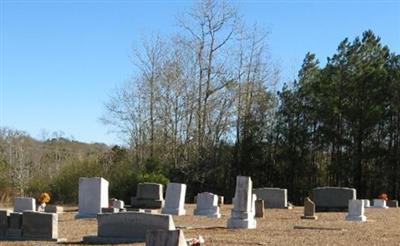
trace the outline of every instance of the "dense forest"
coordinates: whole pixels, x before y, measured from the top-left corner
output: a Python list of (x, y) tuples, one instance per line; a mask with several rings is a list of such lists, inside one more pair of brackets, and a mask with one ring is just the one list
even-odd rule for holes
[(128, 145), (111, 147), (100, 144), (85, 144), (59, 137), (38, 141), (21, 132), (3, 128), (0, 133), (0, 191), (4, 200), (15, 194), (35, 195), (48, 190), (56, 202), (76, 202), (79, 176), (102, 176), (110, 181), (111, 195), (128, 201), (138, 182), (149, 181), (164, 183), (170, 181), (187, 183), (189, 201), (199, 192), (208, 191), (225, 195), (228, 201), (233, 195), (236, 175), (251, 175), (255, 187), (279, 187), (288, 189), (289, 200), (297, 204), (316, 186), (343, 186), (356, 188), (359, 198), (373, 198), (383, 191), (396, 200), (400, 195), (400, 55), (391, 52), (370, 29), (353, 40), (345, 39), (339, 43), (335, 53), (321, 65), (313, 53), (306, 54), (296, 80), (286, 82), (280, 90), (275, 89), (281, 81), (280, 70), (271, 60), (267, 47), (267, 34), (262, 27), (246, 25), (235, 7), (223, 1), (201, 1), (177, 19), (179, 31), (167, 37), (153, 36), (143, 40), (143, 46), (137, 47), (133, 58), (137, 73), (135, 77), (115, 91), (107, 104), (102, 121), (121, 135)]

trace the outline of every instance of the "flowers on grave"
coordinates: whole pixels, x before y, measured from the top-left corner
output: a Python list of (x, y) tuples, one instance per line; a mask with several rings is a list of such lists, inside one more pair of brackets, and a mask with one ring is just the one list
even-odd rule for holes
[(388, 199), (388, 195), (385, 193), (381, 193), (378, 197), (378, 199), (381, 199), (387, 201)]
[(50, 200), (50, 195), (47, 193), (45, 192), (41, 194), (38, 200), (40, 204), (44, 203), (48, 203)]

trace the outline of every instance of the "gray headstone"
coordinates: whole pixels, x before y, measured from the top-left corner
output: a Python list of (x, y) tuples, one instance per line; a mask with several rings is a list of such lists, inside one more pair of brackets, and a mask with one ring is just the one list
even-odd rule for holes
[(231, 216), (228, 220), (227, 225), (228, 228), (234, 228), (255, 229), (257, 224), (254, 218), (255, 214), (255, 204), (256, 196), (252, 194), (252, 182), (250, 177), (238, 176), (236, 180), (236, 185), (235, 196), (233, 199), (233, 208), (231, 211)]
[(0, 210), (0, 238), (4, 238), (5, 237), (8, 226), (8, 221), (9, 211), (7, 210)]
[(365, 209), (364, 206), (364, 201), (362, 200), (349, 200), (348, 203), (348, 215), (346, 216), (346, 220), (351, 221), (359, 221), (363, 222), (367, 221), (367, 217), (364, 214)]
[(257, 199), (264, 200), (264, 204), (265, 208), (288, 208), (287, 195), (287, 189), (275, 188), (258, 188), (253, 190), (253, 193), (257, 195)]
[(388, 200), (386, 203), (387, 206), (390, 207), (397, 208), (398, 206), (398, 200)]
[(309, 219), (316, 220), (317, 218), (317, 216), (315, 214), (315, 206), (314, 202), (312, 202), (308, 197), (304, 199), (304, 216), (301, 217), (301, 219)]
[(34, 198), (28, 197), (16, 197), (14, 203), (14, 212), (32, 211), (36, 211), (36, 201)]
[(119, 200), (114, 200), (112, 206), (114, 208), (123, 209), (125, 205), (124, 202), (125, 201)]
[(312, 198), (316, 206), (316, 212), (329, 211), (348, 211), (348, 200), (356, 200), (356, 191), (354, 188), (340, 187), (318, 187), (313, 189), (313, 193)]
[(382, 199), (373, 199), (373, 208), (382, 208), (386, 209), (389, 207), (387, 206), (386, 205), (386, 201)]
[(157, 209), (162, 208), (164, 205), (163, 192), (163, 186), (162, 184), (154, 183), (138, 183), (137, 188), (136, 197), (132, 197), (131, 200), (131, 206), (136, 208), (140, 208)]
[(208, 192), (202, 192), (204, 193), (199, 193), (197, 196), (197, 205), (195, 209), (194, 210), (194, 215), (205, 216), (207, 216), (211, 218), (220, 218), (221, 216), (218, 205), (218, 196)]
[(255, 217), (258, 218), (264, 218), (264, 200), (256, 200), (255, 203)]
[(23, 238), (28, 240), (32, 239), (39, 240), (57, 240), (58, 236), (58, 215), (55, 213), (49, 213), (33, 212), (27, 211), (23, 213)]
[(87, 236), (83, 238), (84, 243), (110, 243), (108, 244), (117, 243), (145, 242), (146, 232), (150, 230), (174, 230), (176, 229), (171, 215), (154, 214), (135, 212), (121, 212), (123, 213), (105, 214), (99, 214), (97, 217), (98, 230), (97, 231), (97, 236)]
[(167, 186), (165, 205), (160, 212), (164, 214), (179, 215), (184, 215), (186, 214), (186, 210), (184, 209), (186, 190), (186, 184), (174, 183), (169, 183)]
[(95, 218), (98, 213), (101, 213), (101, 208), (108, 207), (109, 198), (108, 192), (109, 182), (103, 178), (99, 177), (94, 177), (90, 178), (86, 177), (81, 177), (79, 180), (79, 212), (76, 218)]
[(151, 231), (147, 231), (146, 236), (146, 246), (187, 246), (187, 244), (182, 230), (153, 230)]

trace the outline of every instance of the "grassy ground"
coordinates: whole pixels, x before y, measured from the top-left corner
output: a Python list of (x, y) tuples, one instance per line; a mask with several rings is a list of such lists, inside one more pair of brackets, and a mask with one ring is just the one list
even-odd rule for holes
[[(206, 245), (400, 245), (400, 208), (380, 209), (371, 208), (366, 210), (366, 214), (368, 221), (363, 223), (345, 221), (346, 213), (318, 213), (318, 221), (313, 221), (299, 219), (303, 212), (303, 207), (297, 207), (292, 210), (269, 209), (265, 211), (265, 218), (261, 219), (257, 219), (257, 229), (251, 230), (234, 230), (226, 228), (226, 223), (230, 213), (231, 205), (223, 205), (221, 219), (211, 219), (190, 215), (193, 214), (194, 205), (186, 204), (187, 216), (174, 217), (174, 221), (176, 226), (183, 228), (186, 238), (191, 238), (201, 235), (205, 238)], [(86, 219), (74, 220), (75, 212), (67, 212), (59, 215), (59, 238), (65, 238), (69, 241), (65, 244), (72, 245), (80, 244), (83, 236), (96, 234), (97, 227), (95, 219)], [(23, 242), (10, 242), (0, 241), (0, 245), (53, 245), (54, 243), (27, 241)], [(294, 226), (303, 226), (329, 228), (339, 228), (343, 230), (303, 229), (294, 229)], [(143, 244), (133, 244), (136, 245), (145, 245)]]

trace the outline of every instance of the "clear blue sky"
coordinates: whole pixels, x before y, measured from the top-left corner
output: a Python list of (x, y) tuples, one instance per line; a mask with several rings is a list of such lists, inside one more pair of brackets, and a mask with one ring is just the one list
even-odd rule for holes
[[(78, 141), (91, 142), (120, 143), (115, 134), (109, 133), (107, 127), (100, 123), (99, 118), (103, 114), (104, 105), (115, 87), (132, 78), (134, 71), (130, 56), (133, 46), (139, 43), (142, 34), (158, 32), (166, 34), (176, 31), (175, 16), (191, 5), (190, 1), (170, 1), (77, 0), (63, 1), (49, 0), (35, 1), (1, 0), (0, 94), (0, 125), (26, 131), (38, 139), (43, 128), (50, 132), (61, 130), (68, 137), (72, 136)], [(400, 1), (340, 1), (262, 1), (235, 1), (248, 23), (256, 22), (264, 26), (270, 33), (268, 40), (270, 52), (274, 61), (279, 63), (285, 79), (292, 79), (299, 68), (306, 52), (311, 51), (323, 62), (334, 53), (338, 43), (346, 37), (352, 39), (368, 29), (372, 29), (393, 52), (400, 53)]]

